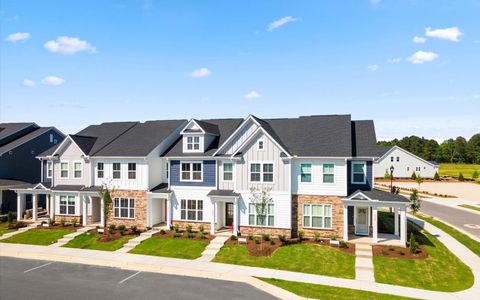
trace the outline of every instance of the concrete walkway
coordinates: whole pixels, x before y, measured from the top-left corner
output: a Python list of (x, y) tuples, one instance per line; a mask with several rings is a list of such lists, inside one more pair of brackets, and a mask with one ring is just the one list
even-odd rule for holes
[(207, 262), (211, 261), (223, 246), (225, 242), (229, 239), (229, 237), (223, 236), (217, 236), (212, 240), (211, 240), (209, 244), (203, 252), (201, 257), (196, 260), (199, 261)]
[(27, 231), (31, 229), (35, 228), (40, 224), (38, 223), (32, 223), (24, 227), (23, 227), (15, 231), (7, 233), (1, 236), (0, 235), (0, 240), (6, 239), (10, 237)]
[(150, 230), (140, 234), (139, 236), (131, 239), (126, 243), (125, 243), (123, 247), (115, 251), (121, 253), (126, 253), (140, 244), (140, 243), (149, 238), (154, 234), (160, 231), (158, 230)]
[(70, 234), (68, 234), (64, 236), (55, 243), (51, 245), (48, 246), (50, 247), (60, 247), (66, 244), (73, 239), (78, 236), (92, 229), (94, 229), (94, 227), (90, 227), (86, 226), (88, 227), (83, 227), (78, 229), (74, 232)]
[(371, 245), (362, 243), (355, 243), (355, 256), (356, 254), (355, 263), (355, 274), (356, 272), (355, 279), (370, 282), (375, 282), (374, 274), (373, 257)]

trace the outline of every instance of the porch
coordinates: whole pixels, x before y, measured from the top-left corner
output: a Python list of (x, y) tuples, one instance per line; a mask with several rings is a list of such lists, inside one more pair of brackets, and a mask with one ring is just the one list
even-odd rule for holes
[(234, 193), (233, 190), (211, 190), (207, 195), (210, 199), (212, 203), (212, 214), (210, 230), (210, 234), (225, 235), (238, 235), (239, 222), (239, 218), (238, 199), (241, 194)]
[(405, 247), (402, 243), (399, 236), (397, 236), (393, 234), (389, 234), (379, 233), (378, 236), (376, 244), (373, 239), (373, 237), (367, 236), (361, 236), (353, 234), (349, 234), (348, 239), (349, 242), (355, 244), (367, 244), (371, 245), (372, 244), (384, 245), (393, 246)]

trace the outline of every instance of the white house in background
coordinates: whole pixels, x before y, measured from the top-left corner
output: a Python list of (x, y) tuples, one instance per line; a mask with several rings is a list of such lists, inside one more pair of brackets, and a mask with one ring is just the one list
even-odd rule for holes
[(390, 173), (390, 167), (394, 166), (394, 177), (399, 178), (410, 178), (413, 172), (414, 172), (424, 178), (433, 178), (436, 172), (438, 172), (438, 163), (427, 161), (397, 146), (391, 147), (384, 147), (380, 149), (380, 157), (374, 163), (374, 174), (375, 178), (383, 178), (386, 172)]

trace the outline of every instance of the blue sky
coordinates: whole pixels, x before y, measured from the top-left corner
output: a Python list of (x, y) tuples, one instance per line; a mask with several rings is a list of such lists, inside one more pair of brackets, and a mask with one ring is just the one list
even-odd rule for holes
[(108, 121), (197, 118), (244, 117), (251, 114), (267, 118), (319, 114), (352, 114), (353, 119), (374, 119), (379, 139), (416, 135), (439, 139), (461, 135), (468, 138), (480, 129), (480, 1), (391, 1), (383, 0), (317, 1), (81, 1), (0, 0), (1, 36), (0, 47), (0, 118), (1, 122), (34, 121), (43, 126), (52, 125), (68, 133), (74, 133), (88, 125)]

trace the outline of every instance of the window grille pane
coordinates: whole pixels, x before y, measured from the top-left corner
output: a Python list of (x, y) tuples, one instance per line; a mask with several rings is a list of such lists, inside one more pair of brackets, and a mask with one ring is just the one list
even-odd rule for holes
[(268, 226), (274, 226), (274, 216), (269, 216), (268, 219)]
[(196, 209), (200, 210), (203, 210), (203, 200), (198, 200), (197, 202), (197, 206), (198, 208)]
[(181, 200), (181, 209), (186, 209), (186, 200)]
[(324, 208), (324, 212), (325, 212), (324, 216), (329, 217), (331, 217), (332, 213), (331, 210), (331, 206), (329, 205), (325, 205)]
[(198, 211), (197, 220), (201, 221), (202, 219), (203, 221), (203, 211), (198, 210), (200, 211)]
[(301, 182), (311, 182), (311, 174), (301, 174)]
[(311, 214), (310, 209), (310, 205), (306, 204), (303, 207), (303, 215), (306, 216), (310, 216)]
[(181, 219), (184, 220), (186, 219), (186, 210), (182, 209), (181, 212)]
[(301, 164), (301, 173), (311, 173), (311, 164)]
[(251, 172), (260, 172), (260, 164), (251, 164)]
[(190, 211), (189, 209), (188, 214), (188, 220), (196, 220), (196, 211)]
[(68, 206), (68, 214), (73, 214), (71, 215), (75, 214), (75, 206)]
[(231, 172), (233, 168), (233, 164), (231, 163), (224, 163), (224, 171), (229, 172)]
[(364, 174), (354, 174), (353, 177), (354, 177), (354, 181), (357, 182), (363, 182), (364, 180)]
[(263, 172), (273, 173), (273, 164), (264, 164), (263, 167)]
[(322, 224), (322, 222), (323, 218), (321, 217), (314, 217), (316, 216), (312, 217), (312, 227), (323, 227)]
[(323, 172), (326, 173), (333, 173), (334, 171), (334, 164), (324, 164), (323, 167)]
[(364, 171), (364, 165), (362, 164), (354, 164), (354, 173), (363, 173)]
[(182, 171), (190, 171), (190, 164), (186, 163), (182, 163)]
[(332, 226), (331, 222), (331, 218), (329, 217), (325, 217), (325, 226), (323, 227), (327, 228), (331, 228)]
[(310, 217), (308, 216), (304, 216), (303, 219), (303, 225), (304, 227), (308, 227), (312, 226), (310, 224)]
[(134, 218), (135, 215), (134, 210), (135, 209), (130, 209), (130, 216), (128, 217), (133, 218)]
[(231, 173), (224, 173), (224, 181), (229, 181), (233, 180), (233, 174)]
[(114, 217), (117, 217), (118, 219), (119, 215), (119, 210), (120, 209), (116, 208), (114, 210)]
[(323, 216), (322, 207), (321, 205), (312, 205), (312, 215), (315, 216)]
[(249, 225), (255, 225), (255, 215), (251, 214), (249, 216)]
[(257, 215), (257, 225), (265, 226), (263, 225), (265, 225), (265, 216), (261, 215)]
[(254, 214), (255, 212), (255, 205), (251, 203), (249, 205), (249, 214)]
[(260, 182), (260, 174), (258, 173), (251, 173), (251, 181), (254, 182)]
[(264, 174), (263, 177), (263, 181), (266, 182), (273, 182), (273, 174)]
[(334, 183), (334, 175), (332, 174), (324, 174), (323, 177), (323, 182), (326, 183)]

